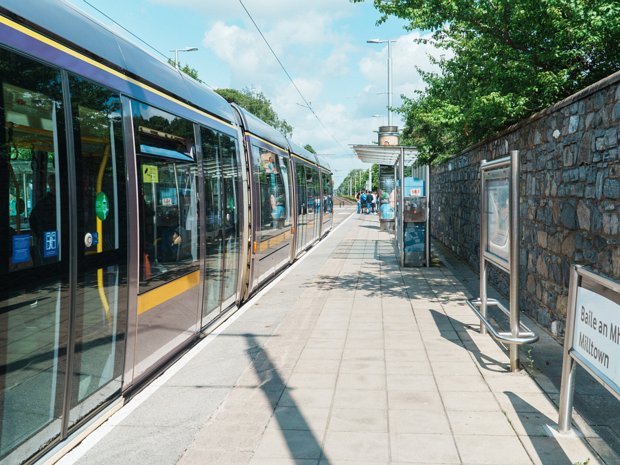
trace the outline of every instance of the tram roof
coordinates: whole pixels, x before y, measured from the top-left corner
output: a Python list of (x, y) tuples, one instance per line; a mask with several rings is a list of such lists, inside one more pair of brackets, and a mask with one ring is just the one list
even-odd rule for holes
[(309, 151), (302, 146), (296, 143), (289, 140), (289, 144), (291, 152), (300, 157), (314, 164), (320, 164), (317, 158), (316, 154)]
[(286, 137), (282, 133), (266, 123), (253, 114), (237, 104), (232, 104), (239, 112), (243, 120), (244, 126), (247, 131), (285, 150), (289, 148), (289, 143)]
[(98, 21), (64, 0), (39, 0), (35, 1), (13, 0), (3, 0), (1, 8), (17, 16), (20, 22), (33, 25), (41, 32), (87, 55), (103, 59), (114, 67), (122, 69), (127, 74), (149, 83), (185, 101), (229, 122), (235, 122), (234, 113), (228, 102), (207, 86), (196, 81), (153, 55), (142, 48), (118, 35)]

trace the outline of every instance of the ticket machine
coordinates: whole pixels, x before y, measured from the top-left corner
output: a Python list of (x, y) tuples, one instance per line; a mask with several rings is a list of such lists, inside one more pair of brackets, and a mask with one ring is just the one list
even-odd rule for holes
[(429, 266), (430, 255), (428, 235), (428, 224), (429, 220), (427, 188), (425, 181), (419, 178), (407, 177), (404, 182), (403, 211), (403, 236), (404, 266)]

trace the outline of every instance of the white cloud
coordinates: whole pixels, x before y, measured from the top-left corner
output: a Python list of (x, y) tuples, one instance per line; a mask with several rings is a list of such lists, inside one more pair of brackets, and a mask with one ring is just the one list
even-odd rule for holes
[[(293, 15), (304, 14), (311, 12), (321, 12), (332, 17), (337, 17), (350, 9), (349, 0), (314, 0), (310, 2), (299, 2), (288, 0), (244, 0), (243, 3), (254, 19), (270, 22), (275, 18), (289, 17)], [(215, 18), (227, 20), (247, 16), (239, 1), (235, 0), (230, 1), (212, 0), (150, 0), (155, 4), (189, 8), (207, 14), (207, 18)]]
[[(416, 90), (423, 90), (424, 84), (415, 67), (427, 71), (438, 71), (438, 67), (430, 62), (429, 56), (438, 57), (446, 52), (438, 49), (430, 44), (422, 44), (414, 42), (414, 40), (425, 37), (419, 33), (415, 32), (397, 38), (395, 43), (391, 44), (393, 95), (393, 106), (399, 106), (401, 94), (410, 95)], [(372, 89), (367, 92), (387, 92), (387, 62), (388, 54), (387, 45), (379, 44), (373, 46), (382, 48), (370, 54), (360, 60), (359, 67), (360, 71), (372, 85)]]

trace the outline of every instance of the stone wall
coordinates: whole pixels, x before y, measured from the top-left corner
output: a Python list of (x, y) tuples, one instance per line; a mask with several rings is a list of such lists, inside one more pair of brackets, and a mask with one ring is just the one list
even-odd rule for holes
[[(521, 309), (550, 329), (552, 321), (559, 321), (560, 333), (565, 321), (570, 268), (573, 263), (588, 265), (599, 272), (620, 280), (620, 161), (618, 148), (620, 121), (620, 72), (600, 82), (507, 130), (494, 139), (477, 144), (444, 164), (431, 168), (431, 229), (433, 236), (470, 264), (475, 270), (479, 270), (480, 206), (480, 162), (506, 156), (510, 150), (519, 150), (521, 165), (520, 188), (521, 202), (520, 207), (521, 229), (520, 249)], [(505, 274), (496, 270), (490, 274), (490, 281), (507, 295), (509, 286)]]

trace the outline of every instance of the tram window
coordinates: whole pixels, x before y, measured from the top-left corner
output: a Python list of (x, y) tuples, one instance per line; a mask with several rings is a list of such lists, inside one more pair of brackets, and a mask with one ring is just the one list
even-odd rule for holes
[(270, 237), (277, 231), (284, 228), (290, 227), (290, 209), (289, 200), (290, 196), (288, 178), (289, 162), (276, 154), (265, 149), (253, 145), (253, 156), (255, 169), (254, 174), (258, 185), (261, 204), (260, 208), (261, 238)]
[(198, 269), (199, 247), (197, 186), (197, 166), (194, 162), (194, 141), (193, 124), (189, 121), (138, 102), (133, 102), (132, 105), (138, 155), (140, 210), (140, 280), (140, 292), (146, 291), (166, 282)]
[[(0, 49), (0, 61), (16, 70), (2, 73), (2, 86), (3, 118), (1, 142), (6, 151), (1, 176), (1, 194), (5, 199), (0, 211), (0, 225), (7, 234), (8, 248), (2, 252), (2, 270), (8, 265), (9, 272), (60, 261), (61, 257), (62, 232), (59, 212), (60, 208), (60, 197), (56, 188), (60, 182), (58, 167), (58, 154), (59, 138), (56, 121), (61, 113), (60, 76), (58, 72)], [(15, 79), (19, 79), (19, 85), (11, 83)]]
[(61, 77), (60, 71), (0, 47), (0, 348), (0, 463), (23, 463), (40, 447), (59, 436), (67, 355), (68, 287), (68, 242), (62, 234), (67, 231), (67, 183)]
[(141, 277), (141, 291), (147, 290), (165, 282), (197, 269), (199, 257), (196, 166), (192, 164), (141, 156), (139, 161), (140, 213)]
[(117, 185), (123, 182), (124, 164), (120, 98), (117, 94), (75, 77), (71, 77), (71, 88), (73, 112), (73, 122), (76, 144), (76, 153), (79, 157), (78, 170), (78, 194), (81, 203), (79, 237), (84, 237), (84, 250), (87, 255), (119, 249), (124, 224), (119, 225), (119, 207), (124, 209), (124, 205), (117, 205), (119, 197), (119, 188), (122, 195), (124, 185)]
[(332, 188), (330, 178), (328, 174), (322, 174), (323, 182), (323, 206), (324, 212), (328, 212), (328, 213), (332, 212), (333, 205), (332, 200)]
[(136, 151), (141, 154), (158, 156), (187, 161), (194, 160), (194, 139), (193, 126), (191, 122), (140, 102), (134, 101), (132, 105), (134, 129), (136, 134)]

